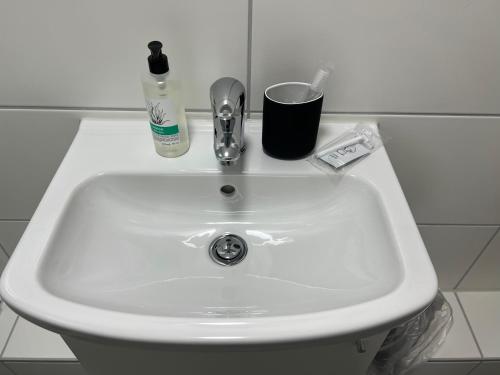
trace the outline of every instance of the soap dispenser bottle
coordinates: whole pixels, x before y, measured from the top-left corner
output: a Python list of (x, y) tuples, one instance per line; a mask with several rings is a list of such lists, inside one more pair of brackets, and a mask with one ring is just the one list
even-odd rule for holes
[(185, 111), (181, 97), (180, 82), (174, 80), (168, 79), (169, 73), (169, 66), (167, 56), (161, 52), (162, 43), (158, 41), (153, 41), (148, 44), (151, 53), (148, 58), (149, 72), (144, 75), (142, 81), (143, 88), (150, 125), (156, 150), (159, 155), (170, 158), (177, 157), (185, 153), (189, 148), (189, 138)]

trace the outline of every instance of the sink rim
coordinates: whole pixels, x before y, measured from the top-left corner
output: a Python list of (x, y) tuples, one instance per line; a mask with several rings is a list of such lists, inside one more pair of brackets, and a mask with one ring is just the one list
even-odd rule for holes
[[(437, 291), (437, 279), (409, 209), (384, 148), (362, 163), (355, 165), (348, 173), (364, 180), (374, 187), (380, 195), (390, 222), (401, 259), (403, 278), (401, 284), (388, 294), (374, 300), (333, 310), (294, 315), (228, 319), (163, 317), (135, 314), (101, 309), (73, 302), (54, 296), (42, 287), (37, 275), (44, 252), (71, 194), (81, 182), (96, 175), (112, 172), (144, 173), (148, 171), (169, 174), (182, 173), (191, 168), (199, 173), (220, 173), (217, 161), (206, 158), (206, 151), (210, 150), (211, 122), (207, 120), (192, 121), (196, 127), (190, 152), (177, 164), (171, 160), (160, 160), (139, 147), (128, 155), (120, 154), (121, 146), (132, 138), (150, 151), (150, 135), (141, 121), (125, 121), (119, 125), (124, 130), (120, 136), (115, 136), (116, 122), (107, 120), (83, 120), (74, 142), (45, 194), (2, 277), (0, 291), (6, 303), (23, 316), (53, 330), (123, 340), (157, 343), (188, 344), (247, 344), (289, 342), (338, 337), (373, 330), (382, 330), (422, 310), (432, 301)], [(250, 166), (262, 174), (316, 174), (321, 173), (306, 162), (289, 163), (272, 159), (256, 149), (245, 154)], [(334, 135), (357, 124), (345, 122), (334, 126), (323, 126), (324, 133), (321, 139), (326, 142)], [(260, 122), (253, 120), (247, 126), (247, 137), (256, 145), (260, 132)], [(88, 156), (88, 146), (93, 146), (93, 154)], [(109, 157), (102, 162), (102, 155)]]

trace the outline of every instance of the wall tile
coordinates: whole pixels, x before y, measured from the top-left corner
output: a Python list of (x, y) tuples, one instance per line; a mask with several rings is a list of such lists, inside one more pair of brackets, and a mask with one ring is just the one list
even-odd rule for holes
[(246, 82), (247, 0), (213, 0), (209, 2), (194, 0), (157, 0), (127, 1), (111, 0), (105, 1), (91, 0), (79, 2), (58, 0), (36, 1), (21, 0), (3, 4), (3, 10), (0, 14), (0, 35), (9, 36), (0, 39), (0, 48), (2, 55), (0, 105), (17, 106), (25, 105), (40, 106), (97, 107), (142, 107), (144, 102), (140, 84), (140, 74), (147, 69), (147, 41), (158, 39), (164, 42), (169, 59), (172, 76), (183, 80), (186, 106), (190, 108), (209, 108), (208, 90), (211, 83), (220, 76), (233, 76)]
[(378, 118), (382, 133), (387, 137), (386, 146), (393, 165), (416, 220), (419, 224), (500, 224), (500, 176), (498, 165), (500, 158), (500, 148), (497, 143), (500, 138), (500, 117), (442, 117), (424, 116), (420, 117), (400, 116), (371, 116)]
[(459, 289), (464, 290), (500, 290), (500, 234), (497, 234), (495, 237), (485, 250), (464, 279), (459, 285)]
[(478, 362), (429, 362), (422, 365), (408, 373), (408, 375), (468, 375), (473, 368), (478, 365)]
[(18, 219), (29, 220), (71, 143), (76, 133), (81, 118), (88, 117), (141, 118), (145, 116), (145, 112), (96, 111), (76, 110), (72, 111), (56, 110), (0, 110), (0, 219), (9, 220)]
[(65, 113), (55, 115), (49, 112), (39, 111), (0, 111), (0, 173), (2, 180), (0, 187), (0, 219), (29, 219), (37, 205), (76, 133), (79, 121), (76, 117), (72, 117)]
[(4, 363), (17, 375), (87, 375), (87, 374), (79, 363), (55, 362), (11, 362), (9, 361)]
[(13, 252), (28, 223), (27, 221), (0, 221), (0, 244), (8, 255), (11, 256)]
[(500, 346), (499, 342), (500, 332), (500, 292), (459, 292), (458, 297), (464, 308), (466, 314), (484, 357), (486, 359), (500, 359)]
[(496, 375), (500, 374), (500, 361), (485, 361), (480, 364), (470, 375)]
[(439, 288), (446, 290), (450, 290), (454, 288), (480, 252), (495, 233), (499, 227), (489, 226), (460, 226), (420, 225), (419, 229), (434, 266), (439, 280)]
[(496, 15), (500, 12), (500, 3), (494, 0), (477, 1), (459, 0), (401, 2), (397, 0), (374, 2), (359, 0), (318, 0), (313, 3), (303, 2), (291, 4), (286, 0), (254, 0), (252, 48), (252, 110), (261, 110), (264, 87), (281, 81), (310, 81), (320, 59), (332, 60), (336, 66), (336, 72), (325, 93), (324, 109), (328, 111), (359, 112), (462, 113), (500, 113), (500, 45), (497, 38), (500, 28)]
[(60, 335), (42, 328), (29, 322), (23, 318), (19, 317), (9, 340), (2, 354), (2, 359), (7, 360), (16, 360), (29, 361), (33, 360), (52, 361), (60, 360), (65, 361), (74, 361), (77, 359), (60, 336)]
[(0, 275), (3, 271), (3, 270), (7, 264), (8, 260), (8, 256), (7, 255), (1, 247), (0, 248)]

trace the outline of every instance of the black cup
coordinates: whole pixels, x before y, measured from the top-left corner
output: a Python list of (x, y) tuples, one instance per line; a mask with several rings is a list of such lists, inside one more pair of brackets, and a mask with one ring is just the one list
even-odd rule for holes
[(262, 144), (265, 153), (274, 158), (291, 160), (302, 158), (310, 154), (315, 147), (321, 114), (323, 98), (323, 93), (315, 93), (310, 90), (310, 84), (298, 82), (285, 82), (268, 87), (264, 92), (263, 115)]

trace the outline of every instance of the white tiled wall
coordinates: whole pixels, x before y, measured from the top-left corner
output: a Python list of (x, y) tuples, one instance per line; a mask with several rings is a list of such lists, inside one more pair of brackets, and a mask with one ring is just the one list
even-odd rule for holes
[[(146, 69), (146, 43), (153, 38), (164, 41), (174, 75), (184, 82), (186, 106), (198, 110), (208, 109), (208, 86), (218, 77), (232, 75), (246, 84), (253, 111), (260, 111), (265, 86), (284, 80), (310, 80), (320, 58), (334, 61), (336, 72), (326, 91), (324, 110), (342, 112), (374, 112), (366, 117), (379, 121), (390, 157), (438, 273), (441, 288), (452, 289), (459, 283), (460, 290), (500, 290), (500, 233), (484, 248), (500, 225), (500, 46), (498, 42), (500, 2), (494, 0), (474, 1), (463, 0), (413, 1), (316, 0), (309, 2), (250, 0), (165, 0), (86, 2), (51, 0), (40, 2), (22, 0), (3, 4), (0, 14), (0, 45), (2, 64), (0, 71), (0, 270), (11, 253), (71, 142), (81, 117), (144, 116), (144, 112), (107, 112), (106, 108), (142, 108), (139, 73)], [(486, 359), (496, 358), (500, 323), (497, 292), (463, 293), (459, 296)], [(412, 375), (446, 374), (465, 375), (477, 365), (480, 356), (462, 313), (452, 339), (433, 361)], [(18, 374), (81, 374), (78, 363), (44, 363), (42, 367), (23, 359), (25, 337), (33, 331), (27, 322), (20, 320), (10, 350), (9, 370), (0, 363), (0, 375), (12, 370)], [(499, 374), (498, 362), (483, 362), (472, 375)], [(0, 319), (17, 319), (7, 311)], [(456, 312), (461, 309), (451, 294)], [(30, 356), (39, 354), (35, 345)], [(450, 363), (454, 355), (462, 360)]]
[(497, 231), (499, 227), (493, 226), (467, 226), (445, 225), (420, 225), (419, 229), (439, 279), (439, 284), (442, 289), (449, 290), (454, 289), (467, 270), (488, 242)]
[(8, 261), (8, 257), (3, 249), (0, 246), (0, 270), (3, 270), (5, 267)]
[(458, 288), (465, 290), (500, 290), (500, 234), (497, 234), (493, 240), (488, 245), (485, 250), (464, 279), (460, 284)]
[(388, 152), (416, 220), (419, 224), (487, 224), (496, 225), (500, 224), (500, 170), (497, 165), (500, 158), (500, 148), (498, 144), (500, 137), (500, 117), (467, 117), (386, 116), (380, 118), (381, 128), (387, 139), (386, 143)]
[[(2, 110), (0, 114), (0, 172), (3, 177), (0, 184), (0, 219), (7, 220), (29, 220), (72, 140), (77, 130), (78, 120), (66, 114), (55, 116), (43, 111), (10, 111)], [(11, 243), (17, 229), (10, 227), (1, 231), (0, 243), (7, 242)]]
[(78, 128), (79, 120), (83, 117), (103, 116), (134, 117), (144, 116), (143, 112), (113, 112), (78, 110), (22, 110), (0, 109), (0, 242), (5, 248), (7, 252), (11, 252), (20, 234), (24, 231), (23, 224), (12, 222), (29, 220), (58, 166), (70, 145)]
[(0, 245), (4, 250), (6, 254), (10, 256), (14, 250), (28, 223), (27, 221), (20, 221), (2, 220), (0, 223)]
[(76, 1), (54, 0), (38, 1), (20, 0), (2, 4), (0, 15), (0, 46), (2, 65), (0, 72), (0, 105), (7, 106), (128, 107), (140, 108), (143, 104), (140, 82), (140, 73), (147, 70), (147, 41), (158, 39), (165, 43), (173, 76), (181, 78), (185, 87), (185, 101), (188, 108), (209, 108), (208, 93), (209, 85), (217, 78), (228, 75), (241, 79), (245, 82), (247, 41), (247, 0), (182, 0), (102, 1), (96, 0)]
[(497, 16), (500, 11), (500, 3), (494, 0), (472, 1), (467, 0), (417, 1), (386, 0), (380, 1), (352, 0), (323, 0), (292, 2), (285, 0), (254, 0), (252, 47), (252, 109), (262, 109), (262, 92), (267, 85), (287, 80), (310, 80), (319, 59), (332, 60), (336, 66), (335, 78), (325, 94), (325, 108), (330, 111), (358, 112), (461, 113), (500, 113), (499, 101), (500, 93), (500, 48), (498, 42), (500, 27)]

